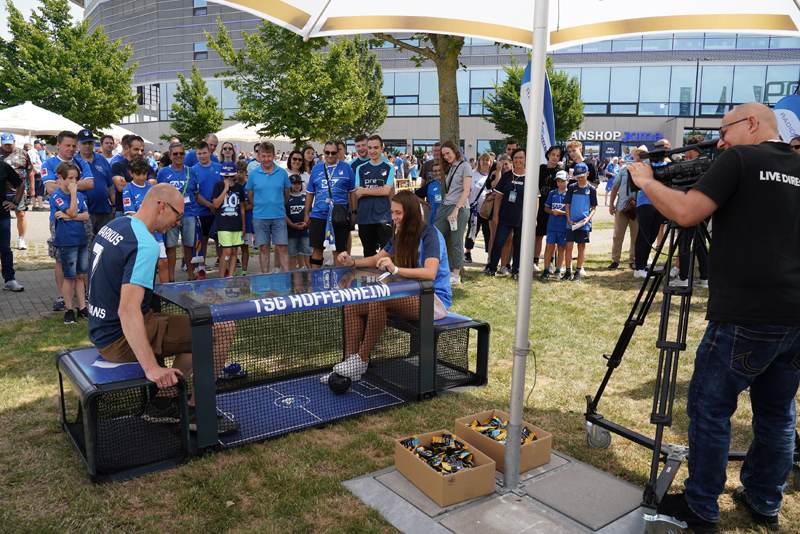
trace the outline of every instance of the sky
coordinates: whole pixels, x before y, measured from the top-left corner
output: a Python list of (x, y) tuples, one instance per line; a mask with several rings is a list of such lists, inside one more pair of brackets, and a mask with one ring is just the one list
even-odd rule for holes
[[(12, 0), (15, 7), (23, 13), (24, 17), (28, 20), (31, 12), (34, 8), (38, 9), (41, 5), (38, 0)], [(72, 16), (77, 20), (82, 20), (83, 16), (83, 9), (70, 2), (69, 4)], [(2, 24), (0, 27), (0, 37), (6, 40), (10, 39), (10, 35), (7, 24)], [(2, 4), (2, 11), (0, 15), (3, 18), (7, 18), (7, 12), (5, 8), (5, 1)]]

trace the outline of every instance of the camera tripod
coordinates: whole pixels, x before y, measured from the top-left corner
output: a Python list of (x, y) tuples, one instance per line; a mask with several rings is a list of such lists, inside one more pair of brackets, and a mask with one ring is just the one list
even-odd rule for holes
[[(689, 456), (689, 447), (663, 443), (663, 428), (671, 425), (680, 352), (685, 351), (695, 266), (695, 250), (701, 250), (707, 254), (710, 237), (705, 221), (691, 228), (683, 228), (669, 220), (668, 234), (657, 248), (653, 260), (612, 354), (604, 354), (608, 368), (595, 396), (586, 395), (587, 409), (585, 414), (588, 444), (595, 448), (608, 448), (613, 433), (653, 450), (649, 481), (645, 484), (642, 505), (645, 509), (646, 532), (650, 534), (670, 534), (687, 527), (684, 523), (671, 517), (657, 514), (657, 506), (671, 485), (681, 464)], [(656, 347), (660, 350), (650, 423), (656, 425), (655, 437), (651, 438), (605, 419), (596, 409), (614, 370), (618, 367), (637, 327), (643, 323), (660, 288), (663, 294)], [(670, 284), (668, 273), (676, 253), (680, 255), (688, 254), (688, 278), (686, 287)], [(744, 461), (746, 451), (729, 451), (729, 461)], [(679, 299), (677, 317), (670, 317), (673, 297)], [(793, 472), (795, 485), (800, 487), (800, 468), (796, 463)], [(659, 474), (659, 463), (665, 464)], [(800, 456), (795, 450), (795, 463)]]

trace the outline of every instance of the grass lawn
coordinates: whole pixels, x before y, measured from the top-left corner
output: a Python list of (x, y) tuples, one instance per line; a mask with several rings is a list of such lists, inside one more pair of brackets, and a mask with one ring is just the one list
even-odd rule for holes
[[(365, 506), (341, 485), (342, 481), (393, 465), (393, 439), (440, 429), (453, 430), (455, 418), (492, 408), (507, 410), (510, 391), (517, 283), (506, 277), (488, 278), (470, 270), (462, 276), (463, 286), (455, 290), (452, 311), (488, 321), (492, 327), (488, 387), (341, 422), (322, 429), (303, 430), (277, 439), (191, 460), (187, 466), (121, 483), (98, 486), (91, 484), (81, 461), (59, 423), (58, 384), (53, 355), (60, 349), (88, 344), (85, 325), (62, 325), (60, 317), (0, 324), (0, 444), (4, 453), (0, 458), (0, 532), (109, 532), (113, 531), (178, 532), (396, 532), (377, 512)], [(583, 283), (533, 283), (530, 338), (537, 358), (528, 358), (526, 397), (536, 377), (536, 386), (524, 411), (524, 419), (553, 433), (553, 448), (642, 487), (649, 473), (651, 452), (616, 436), (606, 451), (588, 448), (584, 419), (586, 393), (594, 396), (606, 369), (602, 354), (612, 351), (639, 287), (630, 270), (606, 271), (607, 257), (596, 256), (588, 259)], [(649, 422), (658, 354), (654, 346), (658, 323), (659, 296), (645, 325), (638, 329), (598, 408), (608, 419), (653, 436)], [(694, 353), (705, 326), (704, 315), (707, 291), (700, 289), (693, 299), (687, 350), (679, 373), (673, 426), (664, 433), (666, 442), (687, 444), (685, 402)], [(755, 532), (746, 513), (732, 504), (731, 492), (738, 484), (738, 464), (731, 464), (726, 492), (719, 501), (722, 509), (718, 533)], [(751, 436), (749, 396), (741, 395), (741, 406), (732, 420), (734, 449), (746, 449)], [(781, 515), (782, 532), (800, 532), (800, 506), (795, 495), (787, 495)], [(684, 466), (672, 490), (678, 491), (687, 473)]]

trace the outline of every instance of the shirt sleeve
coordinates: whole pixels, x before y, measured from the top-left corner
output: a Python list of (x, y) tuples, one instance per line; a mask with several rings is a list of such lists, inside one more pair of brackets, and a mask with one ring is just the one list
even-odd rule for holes
[(363, 166), (363, 165), (359, 167), (358, 168), (355, 173), (355, 187), (361, 187), (360, 171)]
[(619, 188), (621, 187), (621, 183), (623, 175), (623, 174), (627, 174), (627, 168), (623, 168), (620, 172), (618, 172), (614, 180), (613, 185), (618, 187)]
[(313, 195), (316, 191), (315, 186), (315, 179), (313, 173), (309, 176), (309, 179), (306, 188), (307, 193), (312, 193)]
[(414, 194), (420, 198), (425, 199), (428, 193), (428, 187), (431, 182), (426, 182), (423, 186), (419, 188), (414, 191)]
[(568, 189), (564, 199), (564, 203), (565, 205), (573, 203), (572, 202), (572, 194), (574, 189), (570, 187), (568, 187)]
[[(159, 247), (153, 236), (148, 233), (143, 235), (132, 225), (138, 242), (134, 249), (128, 254), (123, 271), (122, 284), (131, 283), (149, 289), (153, 289), (155, 271), (158, 259), (159, 251)], [(145, 238), (149, 238), (152, 242), (146, 242)]]
[(54, 169), (48, 161), (47, 161), (42, 164), (42, 168), (41, 173), (43, 183), (57, 180), (57, 176)]
[(389, 166), (389, 173), (388, 177), (386, 181), (386, 185), (394, 186), (394, 183), (396, 173), (396, 169), (392, 166)]
[(214, 184), (212, 192), (212, 200), (215, 199), (221, 195), (224, 187), (224, 182), (220, 181), (215, 183)]
[(347, 169), (349, 180), (349, 191), (353, 191), (355, 188), (355, 175), (351, 167), (350, 166), (345, 164), (345, 165)]
[(124, 164), (118, 160), (111, 165), (111, 174), (112, 178), (117, 176), (124, 177), (125, 175), (124, 168)]
[(390, 254), (392, 253), (394, 236), (393, 238), (392, 236), (387, 243), (383, 250)]
[(545, 202), (545, 207), (552, 209), (553, 191), (551, 191), (548, 195), (548, 197)]
[(422, 234), (421, 238), (423, 249), (423, 267), (425, 261), (430, 258), (435, 258), (439, 261), (441, 257), (440, 242), (434, 227), (432, 232), (430, 226), (429, 229)]
[(288, 189), (291, 188), (291, 183), (289, 177), (288, 172), (282, 169), (282, 172), (284, 180), (284, 189)]
[(597, 206), (597, 191), (595, 187), (591, 187), (590, 190), (590, 206), (595, 207), (593, 206)]
[(123, 209), (124, 213), (135, 213), (136, 211), (133, 196), (131, 189), (131, 185), (129, 183), (123, 190), (122, 195), (122, 199)]
[(499, 180), (494, 189), (494, 192), (502, 195), (503, 193), (503, 188), (505, 187), (507, 180), (506, 176), (502, 176)]
[(78, 192), (77, 194), (78, 204), (78, 211), (79, 213), (88, 211), (88, 205), (87, 207), (86, 197), (82, 192)]

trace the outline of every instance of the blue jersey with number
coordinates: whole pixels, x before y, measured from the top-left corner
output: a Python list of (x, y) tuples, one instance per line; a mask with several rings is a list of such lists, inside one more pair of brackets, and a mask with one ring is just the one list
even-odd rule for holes
[(328, 180), (326, 180), (326, 169), (330, 182), (330, 192), (333, 197), (333, 203), (342, 205), (349, 206), (349, 193), (355, 189), (355, 177), (351, 166), (344, 162), (339, 161), (333, 166), (328, 166), (323, 162), (319, 163), (313, 167), (307, 187), (307, 192), (315, 195), (310, 217), (322, 219), (327, 219), (331, 208)]
[[(216, 231), (238, 232), (242, 233), (242, 226), (241, 205), (244, 201), (245, 195), (244, 189), (242, 185), (234, 182), (233, 186), (229, 188), (220, 207), (215, 209)], [(215, 199), (221, 195), (225, 187), (224, 181), (220, 181), (215, 184), (212, 196)]]
[(124, 335), (118, 313), (122, 286), (127, 283), (137, 285), (146, 289), (141, 304), (142, 314), (146, 314), (150, 308), (155, 271), (159, 255), (159, 245), (149, 232), (144, 222), (132, 217), (122, 217), (113, 220), (100, 230), (95, 237), (92, 248), (89, 270), (89, 339), (97, 348), (102, 348), (112, 343)]

